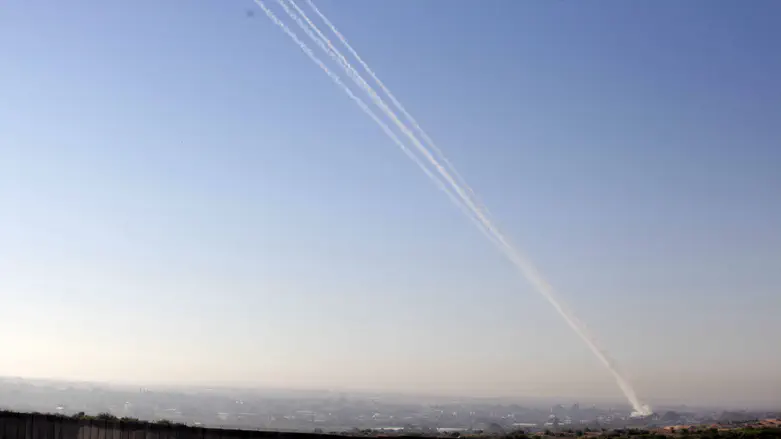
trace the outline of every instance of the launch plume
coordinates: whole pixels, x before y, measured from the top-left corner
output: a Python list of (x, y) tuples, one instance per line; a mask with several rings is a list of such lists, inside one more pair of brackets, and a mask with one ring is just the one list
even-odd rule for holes
[(606, 367), (633, 408), (636, 415), (650, 414), (650, 408), (640, 402), (633, 388), (604, 349), (600, 348), (584, 326), (564, 304), (555, 291), (526, 256), (518, 250), (490, 219), (489, 213), (479, 200), (474, 192), (421, 127), (363, 60), (326, 16), (309, 0), (308, 5), (364, 69), (413, 128), (411, 130), (366, 81), (341, 52), (293, 0), (276, 0), (284, 11), (320, 49), (324, 51), (369, 98), (405, 137), (412, 144), (412, 148), (408, 147), (384, 121), (313, 53), (311, 49), (260, 0), (255, 0), (268, 17), (286, 33), (312, 61), (320, 67), (365, 113), (371, 117), (401, 150), (421, 168), (424, 172), (477, 227), (509, 260), (535, 289), (548, 301), (567, 324), (582, 340), (600, 362)]
[[(376, 83), (389, 99), (394, 106), (398, 109), (414, 129), (418, 132), (425, 143), (429, 145), (436, 155), (455, 178), (458, 181), (464, 185), (471, 191), (463, 178), (445, 156), (440, 149), (415, 119), (396, 98), (363, 59), (359, 55), (355, 49), (349, 44), (347, 40), (331, 21), (323, 14), (311, 0), (306, 0), (308, 5), (331, 31), (348, 51)], [(290, 0), (296, 10), (305, 15), (295, 4), (294, 0)], [(470, 192), (473, 197), (474, 192)], [(486, 211), (486, 207), (482, 206)]]
[[(282, 29), (284, 33), (288, 35), (311, 60), (323, 70), (329, 78), (347, 94), (383, 131), (414, 163), (418, 165), (421, 169), (435, 184), (440, 189), (458, 206), (463, 209), (455, 195), (423, 164), (417, 156), (413, 154), (391, 129), (376, 114), (364, 101), (353, 93), (351, 89), (344, 84), (339, 77), (328, 68), (312, 51), (306, 44), (302, 42), (294, 32), (285, 24), (266, 6), (262, 0), (254, 0), (256, 4), (260, 7), (271, 21)], [(484, 233), (490, 240), (490, 236), (485, 232)], [(464, 215), (470, 215), (466, 210)]]

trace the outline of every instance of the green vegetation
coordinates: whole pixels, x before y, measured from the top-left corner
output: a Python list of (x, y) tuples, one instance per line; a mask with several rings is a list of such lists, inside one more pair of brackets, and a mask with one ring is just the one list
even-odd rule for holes
[(137, 418), (129, 417), (118, 417), (108, 412), (102, 412), (95, 415), (90, 415), (83, 412), (79, 412), (72, 415), (56, 414), (35, 412), (29, 413), (24, 413), (13, 411), (0, 409), (0, 417), (10, 417), (15, 418), (32, 416), (35, 417), (43, 417), (50, 420), (71, 421), (103, 422), (125, 424), (131, 424), (143, 426), (146, 425), (154, 425), (170, 427), (187, 427), (186, 424), (174, 422), (166, 419), (161, 419), (154, 422), (144, 421)]

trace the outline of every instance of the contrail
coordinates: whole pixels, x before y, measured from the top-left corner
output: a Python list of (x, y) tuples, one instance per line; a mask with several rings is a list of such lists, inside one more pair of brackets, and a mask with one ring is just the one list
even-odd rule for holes
[[(611, 373), (622, 391), (637, 413), (648, 414), (651, 410), (639, 401), (632, 387), (618, 370), (610, 358), (588, 334), (584, 326), (565, 308), (552, 287), (525, 256), (517, 250), (489, 219), (486, 211), (476, 200), (474, 193), (465, 182), (457, 182), (455, 177), (436, 160), (431, 153), (365, 81), (360, 75), (322, 33), (291, 0), (291, 3), (309, 25), (305, 25), (283, 0), (277, 0), (285, 11), (323, 51), (343, 68), (353, 81), (366, 92), (372, 100), (396, 125), (412, 142), (416, 149), (435, 169), (441, 178), (448, 184), (449, 188), (422, 163), (419, 158), (403, 145), (387, 125), (380, 121), (376, 115), (313, 54), (310, 49), (259, 0), (255, 0), (271, 20), (282, 28), (317, 65), (355, 101), (416, 164), (423, 170), (478, 227), (489, 239), (516, 267), (524, 276), (553, 307)], [(323, 14), (318, 11), (318, 15), (324, 18)], [(313, 35), (312, 30), (316, 32), (318, 36)]]

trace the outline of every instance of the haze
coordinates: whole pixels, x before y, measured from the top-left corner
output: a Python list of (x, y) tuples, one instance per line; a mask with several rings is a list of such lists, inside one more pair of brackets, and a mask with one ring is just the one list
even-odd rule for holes
[[(365, 117), (268, 22), (246, 14), (253, 2), (135, 2), (115, 5), (81, 0), (62, 5), (39, 1), (9, 3), (0, 13), (0, 55), (9, 61), (0, 70), (0, 347), (0, 375), (140, 383), (233, 384), (502, 396), (621, 397), (610, 376), (548, 306)], [(424, 2), (402, 9), (397, 2), (317, 1), (424, 126), (485, 201), (504, 230), (530, 254), (580, 317), (617, 359), (645, 400), (781, 404), (781, 355), (775, 347), (781, 307), (781, 173), (781, 96), (777, 2), (753, 2), (750, 8), (727, 2), (625, 3)]]

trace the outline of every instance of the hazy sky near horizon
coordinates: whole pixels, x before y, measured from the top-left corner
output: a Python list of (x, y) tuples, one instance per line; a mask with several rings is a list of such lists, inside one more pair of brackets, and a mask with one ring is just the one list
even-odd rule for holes
[[(276, 386), (446, 392), (479, 395), (586, 395), (622, 397), (608, 373), (551, 308), (365, 115), (249, 0), (135, 1), (131, 2), (11, 0), (0, 9), (0, 201), (0, 375), (146, 382), (267, 384)], [(774, 1), (602, 2), (318, 0), (318, 4), (430, 134), (489, 207), (503, 230), (526, 252), (627, 373), (643, 400), (781, 402), (781, 170), (781, 3)]]

